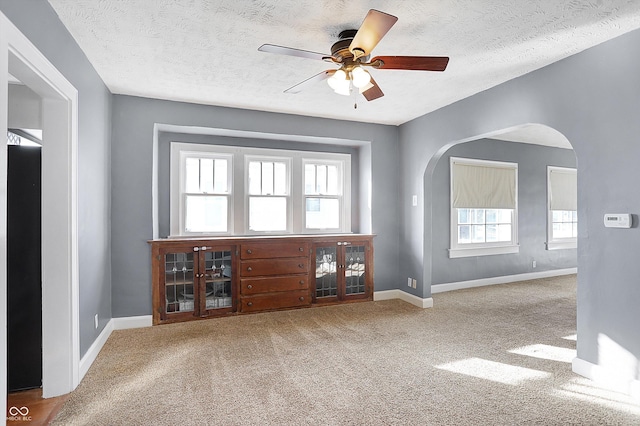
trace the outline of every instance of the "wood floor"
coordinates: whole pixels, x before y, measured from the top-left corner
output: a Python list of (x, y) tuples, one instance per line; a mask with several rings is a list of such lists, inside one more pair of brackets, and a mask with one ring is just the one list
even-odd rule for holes
[(42, 399), (42, 388), (30, 390), (10, 393), (7, 398), (7, 417), (6, 425), (23, 425), (27, 424), (33, 426), (48, 425), (53, 419), (70, 395), (63, 395), (58, 397)]

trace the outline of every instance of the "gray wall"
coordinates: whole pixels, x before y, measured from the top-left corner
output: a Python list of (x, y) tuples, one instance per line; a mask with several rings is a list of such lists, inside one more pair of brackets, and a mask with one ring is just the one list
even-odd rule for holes
[[(78, 91), (79, 126), (78, 131), (78, 212), (80, 327), (80, 355), (84, 354), (111, 318), (110, 199), (110, 129), (111, 95), (81, 50), (59, 20), (47, 1), (24, 0), (20, 1), (0, 0), (0, 9), (67, 79)], [(93, 316), (98, 313), (100, 321), (98, 329), (94, 329)]]
[[(577, 267), (577, 249), (546, 250), (547, 218), (547, 166), (576, 167), (575, 155), (572, 150), (487, 139), (482, 139), (453, 146), (437, 162), (433, 175), (433, 195), (432, 284), (438, 284), (566, 268)], [(518, 163), (518, 236), (520, 251), (516, 254), (481, 256), (449, 259), (448, 252), (450, 245), (450, 164), (448, 159), (452, 156)], [(537, 266), (535, 271), (532, 267), (532, 260), (536, 260)]]
[[(637, 164), (640, 153), (638, 112), (640, 108), (640, 56), (635, 54), (640, 47), (640, 31), (636, 30), (544, 68), (498, 86), (419, 118), (401, 126), (401, 167), (403, 226), (400, 242), (403, 272), (422, 277), (416, 293), (423, 297), (431, 295), (434, 226), (432, 177), (438, 159), (451, 145), (499, 130), (527, 123), (540, 123), (556, 129), (566, 136), (574, 148), (578, 166), (578, 272), (577, 300), (578, 358), (616, 370), (618, 366), (605, 364), (611, 347), (623, 348), (636, 359), (640, 359), (640, 341), (637, 330), (640, 319), (640, 311), (637, 307), (640, 296), (640, 264), (637, 260), (640, 232), (637, 224), (640, 207), (640, 169)], [(627, 212), (634, 214), (634, 227), (626, 230), (603, 228), (603, 213)], [(606, 347), (600, 346), (597, 339), (607, 337), (617, 344)], [(419, 194), (419, 207), (411, 207), (411, 194)]]
[[(350, 139), (370, 142), (370, 153), (364, 148), (365, 158), (371, 158), (369, 166), (374, 190), (372, 198), (372, 230), (377, 236), (374, 241), (375, 251), (375, 291), (398, 288), (398, 225), (399, 209), (396, 201), (399, 187), (398, 174), (398, 127), (377, 125), (191, 104), (117, 95), (113, 99), (112, 144), (112, 255), (113, 317), (147, 315), (151, 314), (151, 285), (150, 252), (147, 241), (153, 237), (152, 208), (152, 179), (153, 131), (155, 123), (259, 132), (287, 135)], [(360, 163), (359, 175), (368, 174)]]

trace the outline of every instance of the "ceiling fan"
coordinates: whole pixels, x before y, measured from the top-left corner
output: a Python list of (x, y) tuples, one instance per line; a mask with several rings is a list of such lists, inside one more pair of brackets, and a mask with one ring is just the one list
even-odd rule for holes
[(305, 88), (319, 81), (327, 79), (330, 87), (337, 93), (343, 95), (350, 95), (353, 89), (357, 89), (370, 102), (385, 95), (365, 67), (379, 69), (433, 71), (444, 71), (449, 61), (449, 57), (401, 56), (377, 56), (370, 59), (371, 52), (399, 18), (371, 8), (358, 30), (351, 29), (342, 31), (339, 35), (339, 40), (331, 46), (331, 55), (269, 44), (262, 45), (258, 50), (264, 52), (279, 54), (311, 59), (319, 59), (338, 65), (338, 69), (325, 70), (285, 90), (284, 93), (299, 93)]

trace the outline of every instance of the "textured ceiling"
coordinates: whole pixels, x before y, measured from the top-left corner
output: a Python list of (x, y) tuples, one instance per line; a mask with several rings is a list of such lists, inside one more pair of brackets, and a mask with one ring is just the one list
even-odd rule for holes
[[(397, 125), (640, 27), (640, 0), (466, 0), (410, 1), (228, 0), (48, 0), (113, 93), (268, 111)], [(355, 98), (337, 95), (323, 81), (298, 94), (285, 94), (284, 90), (332, 66), (326, 62), (259, 52), (257, 47), (269, 43), (328, 54), (340, 30), (359, 27), (370, 7), (398, 16), (399, 20), (374, 50), (373, 55), (405, 55), (450, 56), (449, 66), (444, 73), (413, 71), (373, 70), (373, 74), (386, 96), (370, 103), (359, 95), (357, 109), (353, 108)]]

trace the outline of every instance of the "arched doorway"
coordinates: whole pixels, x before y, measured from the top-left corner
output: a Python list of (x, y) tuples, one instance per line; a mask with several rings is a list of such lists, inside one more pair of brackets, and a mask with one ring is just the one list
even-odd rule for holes
[[(527, 123), (450, 143), (444, 146), (430, 159), (424, 174), (424, 282), (431, 284), (425, 287), (425, 298), (442, 291), (574, 273), (577, 269), (576, 237), (573, 247), (566, 250), (550, 250), (548, 231), (552, 217), (548, 216), (547, 167), (577, 168), (576, 157), (569, 141), (560, 132), (545, 125)], [(452, 156), (519, 163), (517, 171), (519, 192), (518, 197), (518, 207), (515, 226), (517, 230), (516, 253), (502, 256), (470, 256), (463, 259), (454, 259), (450, 252), (455, 234), (450, 197), (449, 159)], [(575, 226), (577, 214), (572, 215)]]

